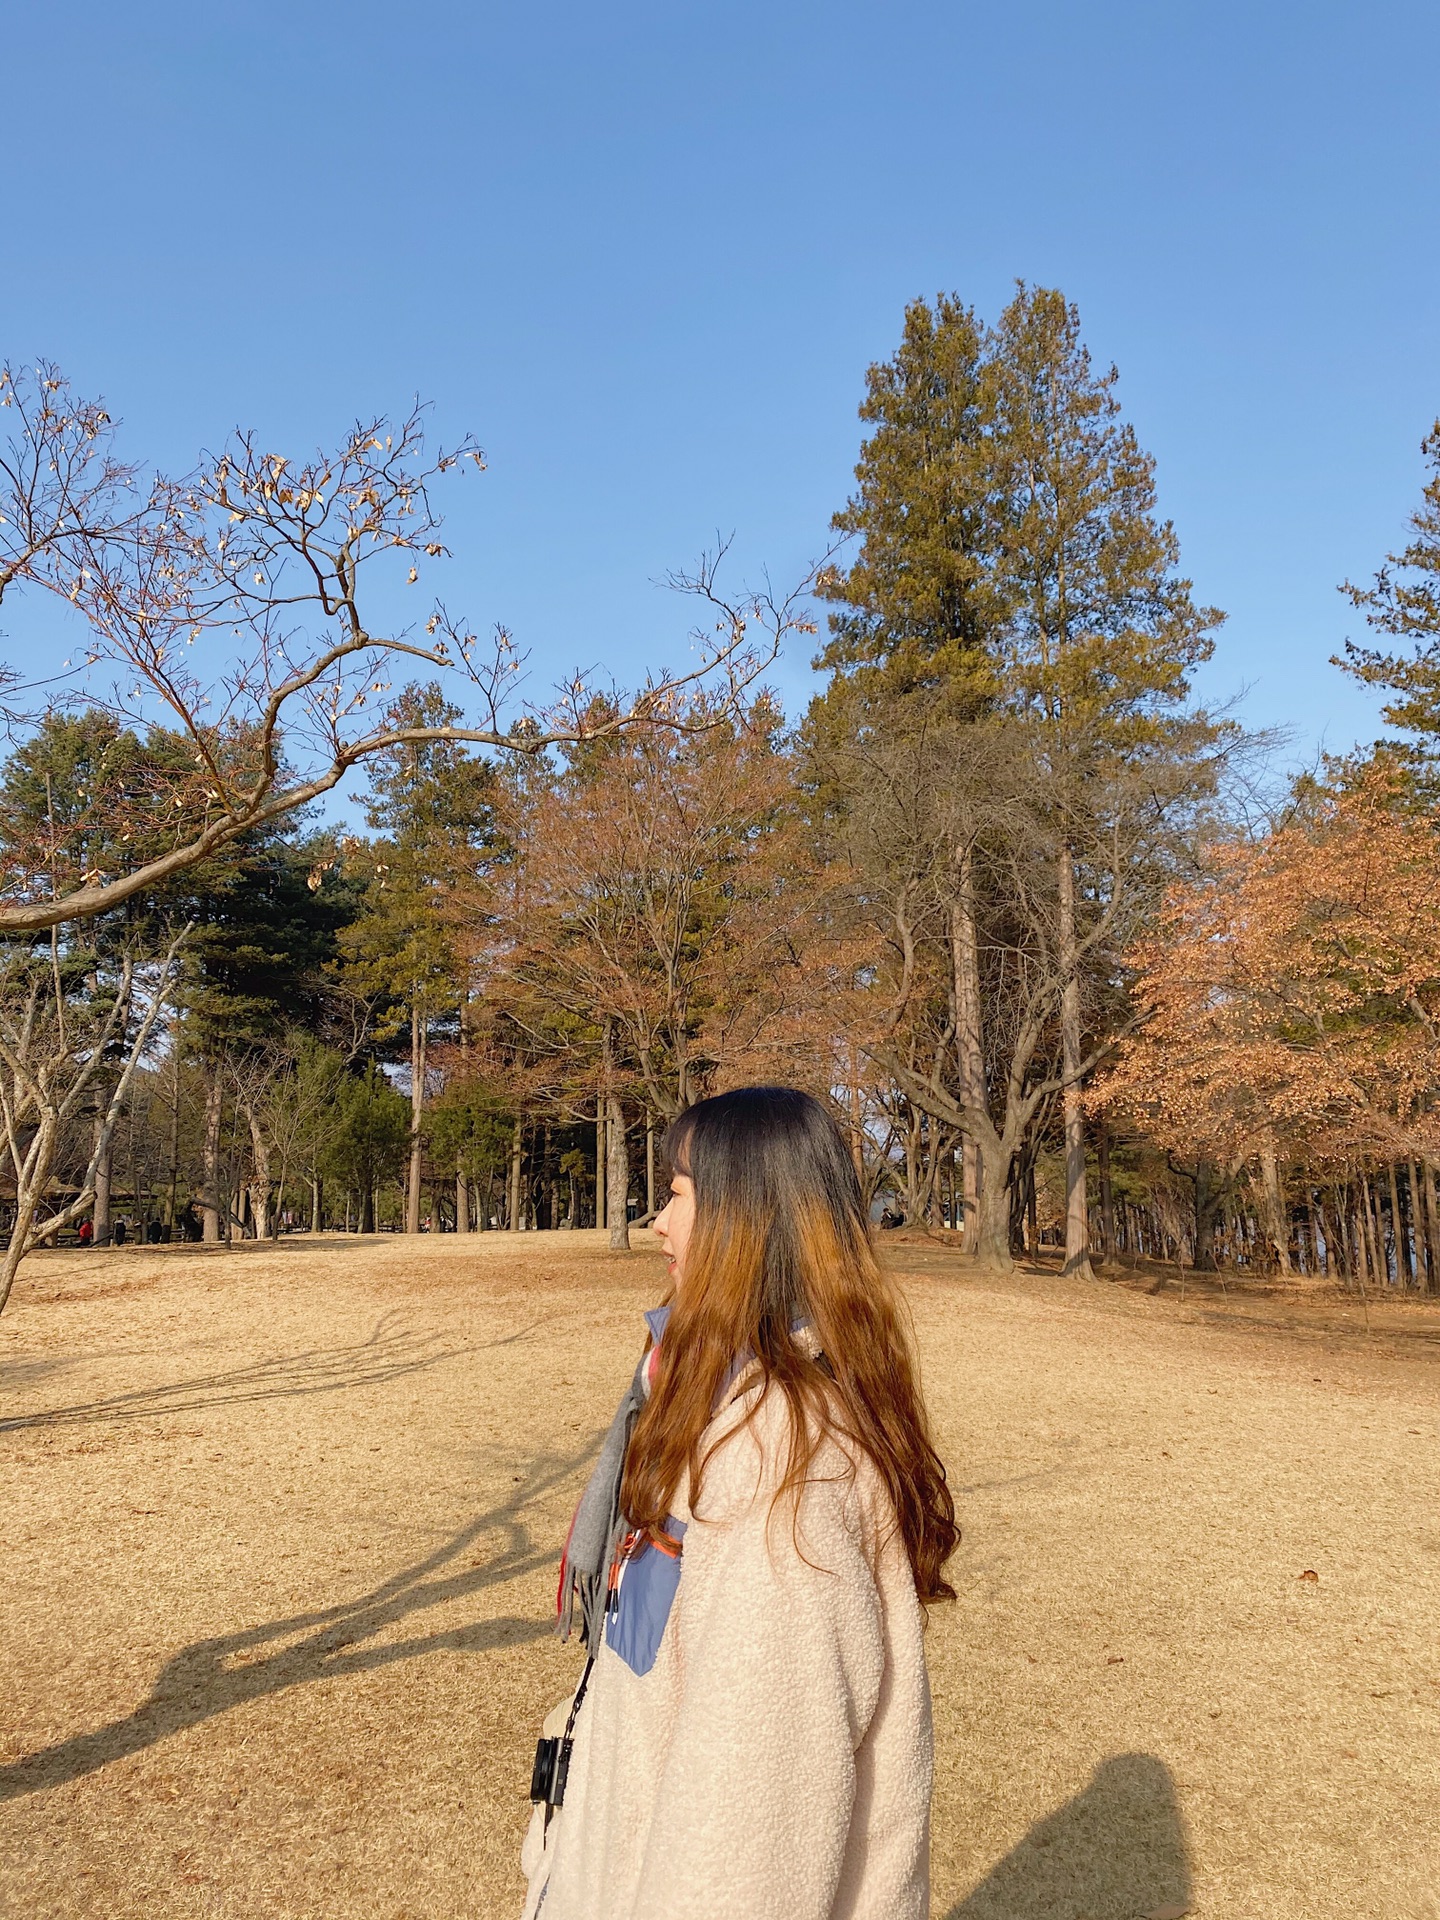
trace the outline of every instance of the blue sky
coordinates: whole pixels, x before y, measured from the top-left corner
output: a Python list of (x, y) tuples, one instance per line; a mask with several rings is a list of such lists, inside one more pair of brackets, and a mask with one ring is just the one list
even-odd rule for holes
[[(1371, 574), (1420, 498), (1420, 437), (1440, 410), (1440, 10), (1429, 0), (1358, 4), (1009, 0), (1004, 4), (550, 5), (110, 5), (11, 8), (4, 40), (6, 245), (0, 263), (0, 355), (53, 357), (124, 419), (129, 449), (178, 466), (243, 422), (287, 452), (334, 438), (354, 416), (428, 398), (440, 434), (477, 433), (491, 465), (456, 494), (444, 594), (477, 622), (504, 621), (531, 652), (534, 690), (579, 664), (625, 679), (683, 657), (690, 610), (653, 583), (733, 529), (736, 577), (799, 578), (850, 485), (865, 367), (894, 348), (906, 299), (945, 288), (996, 314), (1016, 277), (1058, 286), (1078, 302), (1091, 350), (1120, 367), (1123, 404), (1158, 461), (1161, 495), (1200, 595), (1230, 612), (1202, 691), (1221, 699), (1248, 685), (1246, 717), (1295, 730), (1295, 757), (1374, 736), (1375, 702), (1326, 663), (1357, 624), (1335, 583)], [(47, 632), (21, 605), (7, 607), (0, 655), (35, 666)], [(775, 676), (793, 708), (810, 682), (798, 652)]]

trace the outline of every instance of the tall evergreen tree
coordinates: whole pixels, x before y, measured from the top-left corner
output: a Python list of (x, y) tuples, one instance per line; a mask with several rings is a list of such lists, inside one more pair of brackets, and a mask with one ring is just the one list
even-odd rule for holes
[[(456, 884), (475, 875), (497, 851), (491, 766), (459, 744), (430, 739), (401, 743), (375, 758), (366, 805), (367, 822), (379, 836), (352, 864), (365, 877), (362, 911), (344, 937), (349, 976), (359, 988), (381, 999), (380, 1041), (407, 1046), (412, 1097), (405, 1231), (420, 1231), (423, 1164), (423, 1124), (430, 1053), (436, 1035), (457, 1031), (466, 990), (459, 928), (452, 905)], [(461, 717), (435, 684), (405, 689), (388, 716), (394, 729), (427, 729), (455, 724)]]
[[(1153, 466), (1120, 416), (1113, 371), (1093, 372), (1074, 310), (1057, 292), (1021, 287), (994, 329), (982, 330), (958, 299), (911, 305), (895, 359), (871, 371), (861, 417), (874, 426), (857, 469), (859, 490), (835, 523), (862, 541), (854, 564), (830, 583), (843, 607), (821, 660), (833, 677), (806, 722), (819, 799), (833, 816), (857, 805), (891, 817), (910, 851), (889, 874), (873, 855), (860, 892), (885, 904), (882, 937), (896, 946), (894, 1021), (915, 1015), (917, 939), (946, 946), (949, 1006), (934, 1029), (935, 1067), (925, 1074), (890, 1057), (907, 1096), (965, 1134), (966, 1245), (1005, 1261), (1011, 1226), (1005, 1196), (1027, 1130), (1053, 1094), (1065, 1105), (1069, 1266), (1088, 1263), (1081, 1086), (1102, 1033), (1085, 1036), (1084, 976), (1098, 974), (1097, 1011), (1162, 836), (1206, 780), (1203, 762), (1214, 732), (1185, 709), (1189, 669), (1207, 654), (1215, 613), (1197, 607), (1176, 568), (1175, 534), (1156, 514)], [(890, 783), (902, 762), (925, 766), (928, 826), (907, 817)]]
[(1189, 581), (1177, 574), (1178, 544), (1172, 526), (1158, 517), (1153, 463), (1120, 413), (1115, 367), (1096, 373), (1081, 337), (1078, 310), (1054, 290), (1021, 288), (1002, 314), (987, 356), (1000, 530), (999, 573), (1007, 614), (1004, 663), (1007, 698), (1021, 717), (1041, 731), (1039, 763), (1046, 774), (1042, 804), (1051, 824), (1055, 859), (1066, 1180), (1066, 1270), (1089, 1271), (1089, 1245), (1082, 1091), (1085, 1051), (1081, 1008), (1083, 956), (1100, 919), (1094, 908), (1131, 876), (1086, 870), (1082, 850), (1103, 841), (1115, 810), (1145, 796), (1132, 777), (1141, 762), (1163, 766), (1168, 798), (1176, 798), (1176, 774), (1209, 736), (1183, 709), (1193, 667), (1210, 656), (1218, 611), (1196, 606)]
[(1397, 552), (1391, 553), (1370, 587), (1360, 588), (1348, 582), (1341, 588), (1375, 631), (1410, 645), (1409, 653), (1391, 652), (1347, 642), (1345, 658), (1336, 662), (1364, 683), (1382, 689), (1392, 696), (1381, 710), (1388, 723), (1417, 738), (1418, 749), (1428, 758), (1440, 753), (1440, 422), (1438, 418), (1420, 447), (1431, 471), (1419, 507), (1410, 519), (1411, 540)]
[[(896, 355), (870, 367), (859, 417), (870, 427), (855, 472), (857, 491), (831, 522), (836, 532), (859, 539), (850, 565), (821, 584), (842, 610), (832, 616), (830, 640), (814, 664), (831, 672), (830, 689), (810, 707), (806, 728), (811, 769), (823, 808), (845, 808), (843, 765), (868, 788), (874, 759), (856, 767), (848, 749), (852, 740), (911, 735), (941, 716), (953, 725), (970, 726), (992, 713), (1001, 690), (996, 668), (1006, 608), (997, 596), (995, 561), (998, 530), (990, 449), (992, 397), (986, 375), (986, 336), (972, 309), (954, 296), (910, 302)], [(949, 834), (945, 857), (957, 1092), (974, 1114), (987, 1107), (976, 892), (976, 828), (972, 808), (947, 809)], [(965, 1246), (979, 1248), (984, 1145), (973, 1123), (964, 1143)], [(1006, 1179), (991, 1142), (991, 1187)]]
[(986, 380), (984, 333), (971, 307), (942, 294), (932, 306), (920, 299), (906, 308), (901, 344), (892, 359), (871, 366), (859, 414), (870, 429), (855, 470), (857, 491), (831, 521), (835, 532), (860, 539), (848, 569), (835, 569), (821, 581), (821, 592), (841, 607), (816, 664), (866, 690), (880, 682), (887, 694), (920, 686), (949, 700), (984, 700), (995, 692), (991, 667), (997, 618), (993, 562), (996, 532), (988, 454), (990, 400)]

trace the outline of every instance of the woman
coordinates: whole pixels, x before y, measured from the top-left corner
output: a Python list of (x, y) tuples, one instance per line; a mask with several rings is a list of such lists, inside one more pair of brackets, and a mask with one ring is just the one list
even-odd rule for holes
[(941, 1572), (958, 1539), (952, 1502), (929, 1433), (895, 1300), (873, 1257), (861, 1191), (843, 1136), (818, 1101), (788, 1088), (747, 1088), (705, 1101), (679, 1117), (666, 1144), (674, 1182), (654, 1228), (669, 1259), (670, 1303), (647, 1316), (652, 1336), (572, 1526), (561, 1576), (562, 1630), (578, 1609), (590, 1658), (576, 1696), (548, 1719), (535, 1773), (537, 1805), (523, 1856), (534, 1920), (922, 1920), (927, 1911), (932, 1744), (921, 1603), (954, 1595)]

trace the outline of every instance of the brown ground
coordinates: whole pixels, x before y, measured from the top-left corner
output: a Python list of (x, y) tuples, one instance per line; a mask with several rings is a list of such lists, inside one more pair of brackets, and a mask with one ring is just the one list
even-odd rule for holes
[[(660, 1282), (653, 1255), (612, 1256), (585, 1234), (288, 1245), (274, 1251), (58, 1253), (32, 1262), (0, 1326), (3, 1602), (0, 1654), (0, 1911), (16, 1919), (469, 1920), (518, 1910), (516, 1855), (535, 1728), (578, 1664), (548, 1636), (557, 1547), (592, 1450), (638, 1348), (638, 1313)], [(1440, 1920), (1440, 1314), (1373, 1307), (1368, 1339), (1353, 1305), (1092, 1284), (976, 1276), (949, 1252), (890, 1245), (915, 1309), (931, 1405), (964, 1512), (958, 1605), (935, 1613), (930, 1648), (936, 1707), (935, 1916), (957, 1920), (1123, 1920), (1168, 1909), (1237, 1920)]]

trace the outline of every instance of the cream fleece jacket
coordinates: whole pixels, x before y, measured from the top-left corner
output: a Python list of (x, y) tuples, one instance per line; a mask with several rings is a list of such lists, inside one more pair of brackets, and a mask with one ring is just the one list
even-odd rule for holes
[[(770, 1505), (788, 1453), (789, 1416), (782, 1395), (771, 1391), (747, 1425), (759, 1389), (740, 1380), (706, 1438), (721, 1441), (705, 1472), (699, 1519), (683, 1503), (674, 1517), (686, 1523), (680, 1576), (653, 1665), (642, 1675), (603, 1642), (576, 1725), (566, 1797), (544, 1836), (538, 1808), (521, 1859), (531, 1883), (523, 1920), (839, 1920), (924, 1920), (928, 1907), (932, 1732), (920, 1606), (888, 1496), (868, 1460), (854, 1467), (835, 1442), (824, 1443), (800, 1502)], [(546, 1722), (547, 1734), (563, 1730), (568, 1700)]]

